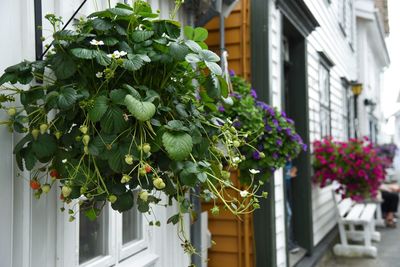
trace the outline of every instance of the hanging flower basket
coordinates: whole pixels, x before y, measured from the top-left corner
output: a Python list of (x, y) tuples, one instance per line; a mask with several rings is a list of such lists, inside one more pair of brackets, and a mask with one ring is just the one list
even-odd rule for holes
[(288, 118), (286, 114), (258, 99), (256, 92), (243, 78), (236, 76), (232, 70), (230, 76), (233, 91), (230, 96), (219, 103), (218, 110), (212, 114), (221, 118), (228, 118), (241, 138), (246, 143), (241, 143), (237, 141), (233, 143), (240, 151), (243, 156), (234, 163), (240, 170), (240, 180), (247, 184), (252, 182), (254, 175), (259, 181), (264, 182), (278, 169), (284, 166), (286, 162), (290, 161), (297, 157), (302, 150), (306, 151), (307, 147), (303, 142), (302, 138), (297, 134), (294, 125), (294, 121)]
[(382, 160), (377, 156), (377, 152), (371, 142), (366, 138), (362, 140), (351, 139), (347, 142), (334, 141), (332, 138), (327, 138), (320, 141), (315, 141), (313, 144), (314, 149), (313, 162), (315, 173), (313, 178), (315, 182), (319, 183), (322, 188), (334, 181), (338, 182), (339, 186), (336, 191), (341, 194), (343, 198), (349, 197), (356, 201), (362, 201), (366, 199), (372, 199), (376, 198), (379, 188), (385, 177), (385, 173)]
[[(53, 15), (46, 16), (54, 29), (52, 48), (44, 59), (33, 62), (25, 61), (6, 69), (4, 75), (0, 77), (1, 93), (0, 97), (1, 107), (7, 111), (9, 119), (3, 122), (12, 131), (20, 133), (24, 136), (13, 149), (19, 169), (31, 172), (30, 185), (38, 198), (59, 185), (61, 189), (60, 199), (66, 203), (79, 199), (85, 204), (85, 215), (94, 220), (102, 210), (98, 207), (110, 202), (113, 209), (123, 212), (134, 207), (145, 213), (151, 212), (151, 205), (179, 203), (179, 212), (167, 220), (172, 223), (182, 223), (183, 214), (193, 212), (192, 199), (196, 197), (221, 200), (225, 207), (235, 214), (251, 211), (258, 197), (255, 193), (260, 185), (254, 185), (246, 189), (247, 194), (240, 199), (229, 197), (225, 190), (241, 191), (231, 184), (230, 178), (223, 169), (223, 165), (233, 165), (236, 158), (242, 157), (238, 146), (231, 140), (246, 144), (228, 119), (222, 118), (216, 124), (209, 110), (214, 110), (221, 96), (228, 97), (228, 92), (216, 54), (208, 50), (204, 42), (208, 35), (206, 29), (185, 27), (184, 32), (185, 38), (181, 38), (181, 25), (175, 20), (159, 20), (145, 1), (135, 1), (134, 6), (118, 3), (116, 7), (93, 13), (86, 19), (81, 19), (74, 30), (59, 30), (61, 20)], [(183, 233), (184, 250), (193, 254), (193, 249)], [(161, 192), (167, 196), (167, 203), (163, 203)], [(200, 196), (195, 192), (194, 188), (200, 188)], [(134, 199), (133, 191), (139, 192)], [(150, 222), (156, 226), (161, 222)]]

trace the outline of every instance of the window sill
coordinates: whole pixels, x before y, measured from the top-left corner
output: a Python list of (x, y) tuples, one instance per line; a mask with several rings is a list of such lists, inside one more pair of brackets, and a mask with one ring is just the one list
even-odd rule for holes
[(144, 252), (134, 255), (121, 262), (117, 265), (115, 266), (120, 267), (132, 267), (133, 262), (135, 267), (150, 267), (155, 265), (159, 258), (159, 256), (153, 253), (144, 251)]

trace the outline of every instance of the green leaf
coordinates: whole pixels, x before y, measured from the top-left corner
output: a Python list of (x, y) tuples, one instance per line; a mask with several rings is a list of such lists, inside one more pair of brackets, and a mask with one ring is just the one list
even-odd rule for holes
[(205, 29), (201, 27), (198, 27), (194, 29), (193, 37), (192, 39), (197, 42), (202, 42), (206, 40), (208, 36), (208, 31)]
[(87, 218), (91, 221), (95, 221), (97, 217), (97, 215), (96, 211), (92, 206), (91, 208), (87, 210), (86, 209), (84, 213)]
[(144, 42), (146, 40), (150, 39), (154, 34), (154, 32), (153, 31), (141, 30), (135, 30), (134, 32), (133, 30), (132, 37), (133, 41), (137, 43)]
[(203, 172), (198, 173), (196, 174), (197, 180), (201, 182), (202, 183), (206, 182), (207, 178), (207, 174)]
[(191, 50), (196, 53), (200, 53), (201, 50), (202, 52), (202, 49), (195, 41), (191, 40), (185, 40), (184, 42), (187, 47)]
[(100, 121), (100, 124), (105, 133), (119, 133), (124, 130), (128, 127), (128, 123), (125, 120), (123, 116), (124, 113), (123, 113), (122, 109), (117, 106), (113, 105), (108, 107), (108, 109)]
[(97, 30), (104, 31), (110, 30), (113, 26), (113, 24), (109, 21), (105, 19), (104, 19), (97, 18), (92, 21), (93, 28)]
[(79, 34), (76, 32), (72, 30), (60, 30), (62, 31), (58, 31), (53, 34), (54, 39), (63, 40), (74, 40)]
[(154, 104), (150, 102), (142, 102), (130, 95), (127, 95), (124, 102), (130, 112), (137, 120), (142, 121), (146, 121), (152, 118), (156, 112), (156, 108)]
[(115, 7), (117, 8), (109, 8), (108, 11), (109, 11), (113, 14), (119, 16), (129, 16), (133, 14), (133, 11), (125, 8), (119, 8)]
[(212, 51), (203, 49), (203, 50), (200, 51), (199, 54), (203, 59), (204, 61), (211, 62), (216, 62), (220, 61), (220, 57)]
[(191, 53), (189, 55), (188, 53), (185, 57), (185, 60), (189, 63), (197, 63), (201, 61), (201, 58), (196, 54)]
[(217, 63), (213, 62), (205, 61), (206, 66), (208, 67), (211, 72), (217, 75), (222, 75), (222, 70), (221, 68)]
[(67, 87), (65, 86), (60, 89), (57, 102), (59, 108), (63, 110), (71, 108), (75, 103), (78, 98), (77, 93), (75, 89), (71, 87)]
[(27, 170), (31, 170), (34, 168), (37, 161), (37, 160), (33, 151), (32, 147), (30, 145), (22, 150), (21, 151), (21, 155), (24, 160), (25, 166)]
[(132, 96), (139, 100), (141, 99), (141, 96), (138, 91), (131, 86), (127, 84), (124, 84), (122, 87), (128, 91)]
[(189, 131), (189, 128), (185, 127), (182, 121), (178, 120), (170, 120), (165, 127), (167, 129), (173, 131)]
[(36, 156), (39, 160), (41, 159), (50, 157), (54, 155), (57, 150), (57, 142), (54, 136), (53, 135), (45, 134), (39, 134), (38, 139), (32, 142), (32, 149)]
[(127, 94), (128, 94), (127, 90), (123, 89), (115, 89), (110, 92), (110, 97), (112, 102), (116, 104), (123, 105), (124, 105), (124, 101)]
[(51, 64), (57, 78), (60, 79), (66, 79), (72, 76), (77, 71), (77, 67), (70, 55), (66, 54), (67, 53), (57, 52), (52, 59)]
[(190, 26), (185, 26), (184, 29), (184, 34), (187, 39), (192, 40), (193, 40), (194, 34), (194, 28)]
[(115, 38), (110, 36), (106, 36), (108, 37), (105, 37), (101, 39), (104, 43), (105, 45), (109, 46), (113, 46), (117, 44), (118, 44), (119, 40), (118, 42), (118, 39)]
[(173, 57), (177, 60), (180, 61), (184, 60), (186, 55), (189, 53), (189, 49), (185, 46), (177, 43), (171, 43), (169, 47), (170, 47), (170, 52)]
[[(127, 36), (127, 32), (126, 29), (118, 24), (117, 25), (116, 23), (115, 28), (118, 33), (119, 34), (123, 36)], [(127, 51), (125, 50), (121, 49), (124, 51)]]
[(162, 136), (162, 142), (167, 152), (169, 157), (173, 160), (177, 160), (178, 161), (186, 159), (190, 154), (192, 150), (193, 145), (191, 136), (189, 134), (185, 133), (175, 133), (165, 132)]
[(103, 66), (107, 66), (111, 64), (111, 60), (104, 51), (100, 50), (101, 51), (96, 51), (95, 56), (97, 63)]
[(83, 48), (73, 48), (72, 50), (71, 48), (71, 53), (75, 56), (82, 59), (92, 59), (96, 57), (97, 53), (97, 51), (96, 50), (92, 50)]
[(134, 71), (138, 70), (142, 67), (144, 63), (142, 59), (139, 55), (136, 55), (128, 54), (128, 59), (125, 59), (123, 63), (123, 67), (128, 70), (130, 71)]
[(180, 214), (179, 213), (172, 216), (167, 220), (167, 224), (172, 223), (174, 225), (178, 223), (180, 219)]
[(218, 78), (221, 94), (224, 98), (227, 98), (228, 96), (229, 91), (227, 82), (226, 81), (222, 76), (218, 76), (217, 78)]
[(133, 195), (131, 191), (130, 191), (121, 195), (117, 195), (117, 200), (111, 205), (113, 209), (118, 211), (121, 212), (127, 211), (131, 209), (133, 207), (134, 203)]
[(28, 134), (26, 135), (15, 145), (13, 153), (15, 154), (21, 151), (23, 147), (24, 147), (26, 143), (32, 141), (33, 139), (31, 134)]
[(89, 118), (91, 121), (96, 122), (100, 121), (103, 115), (104, 115), (108, 108), (108, 98), (105, 96), (100, 96), (95, 99), (93, 108), (88, 112)]
[(117, 147), (119, 148), (114, 149), (111, 154), (108, 160), (108, 163), (111, 169), (116, 172), (120, 174), (123, 170), (125, 163), (124, 158), (126, 153), (123, 153), (123, 149), (120, 148), (122, 147)]

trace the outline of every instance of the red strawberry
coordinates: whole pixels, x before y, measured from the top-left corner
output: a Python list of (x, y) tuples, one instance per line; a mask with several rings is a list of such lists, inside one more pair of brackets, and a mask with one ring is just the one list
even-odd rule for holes
[(33, 190), (37, 190), (41, 188), (41, 184), (36, 180), (30, 180), (30, 186)]
[(57, 170), (56, 169), (52, 169), (49, 174), (50, 174), (50, 177), (57, 179), (59, 178), (59, 174)]
[(151, 171), (151, 166), (147, 164), (146, 166), (145, 164), (145, 169), (146, 173), (150, 173)]

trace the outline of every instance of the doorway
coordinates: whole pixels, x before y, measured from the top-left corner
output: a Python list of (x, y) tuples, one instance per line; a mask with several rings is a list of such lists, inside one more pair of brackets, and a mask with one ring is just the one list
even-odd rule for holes
[[(282, 94), (282, 109), (287, 113), (288, 117), (294, 119), (297, 132), (302, 137), (305, 144), (309, 145), (309, 119), (307, 71), (307, 40), (287, 18), (283, 15), (282, 22)], [(284, 183), (285, 187), (286, 230), (288, 259), (288, 266), (294, 266), (305, 255), (311, 255), (313, 246), (312, 216), (311, 195), (311, 168), (310, 153), (308, 149), (306, 152), (302, 152), (291, 164), (298, 169), (296, 177), (285, 179)]]

